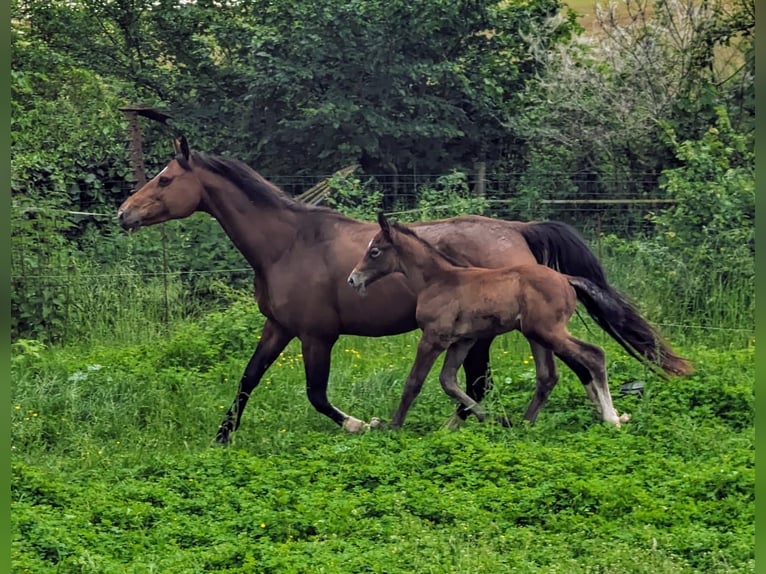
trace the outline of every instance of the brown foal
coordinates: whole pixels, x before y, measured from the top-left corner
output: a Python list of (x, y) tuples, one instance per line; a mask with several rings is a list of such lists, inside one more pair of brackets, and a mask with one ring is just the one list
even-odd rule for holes
[[(631, 417), (627, 414), (618, 414), (613, 405), (607, 381), (604, 352), (601, 348), (573, 337), (566, 327), (575, 310), (578, 297), (604, 321), (622, 320), (621, 304), (589, 280), (565, 275), (543, 265), (531, 264), (491, 269), (464, 266), (442, 253), (406, 226), (388, 222), (382, 213), (379, 217), (380, 230), (369, 244), (363, 257), (350, 274), (348, 282), (363, 297), (369, 285), (392, 273), (403, 272), (417, 297), (416, 320), (422, 332), (414, 363), (406, 381), (400, 403), (390, 423), (391, 428), (400, 427), (435, 360), (446, 350), (446, 355), (439, 379), (445, 392), (482, 420), (486, 417), (479, 405), (457, 385), (457, 372), (471, 348), (478, 339), (518, 330), (527, 338), (549, 349), (576, 373), (604, 421), (618, 427)], [(532, 423), (552, 390), (552, 386), (537, 390), (525, 416)]]

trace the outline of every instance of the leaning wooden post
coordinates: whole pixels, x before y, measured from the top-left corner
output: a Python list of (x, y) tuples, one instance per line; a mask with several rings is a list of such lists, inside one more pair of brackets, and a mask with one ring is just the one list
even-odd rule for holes
[(128, 139), (131, 155), (131, 165), (133, 169), (133, 178), (138, 188), (142, 187), (146, 183), (146, 179), (143, 155), (141, 132), (136, 108), (129, 107), (120, 109), (126, 114), (128, 122)]
[[(139, 112), (146, 110), (144, 106), (120, 108), (126, 114), (128, 121), (128, 138), (131, 154), (131, 162), (134, 180), (138, 190), (147, 183), (144, 163), (141, 132), (138, 120)], [(163, 285), (163, 324), (166, 334), (169, 329), (169, 297), (167, 247), (167, 236), (164, 222), (160, 226), (162, 247)]]

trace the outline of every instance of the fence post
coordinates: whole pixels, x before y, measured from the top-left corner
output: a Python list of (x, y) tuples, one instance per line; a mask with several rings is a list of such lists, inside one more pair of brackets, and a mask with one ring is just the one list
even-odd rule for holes
[[(143, 156), (142, 139), (138, 117), (140, 111), (145, 111), (144, 106), (120, 108), (127, 115), (129, 135), (128, 137), (131, 153), (131, 164), (133, 168), (134, 181), (135, 179), (138, 190), (147, 183)], [(169, 299), (167, 247), (167, 236), (164, 222), (160, 226), (162, 247), (163, 287), (163, 323), (166, 334), (169, 329)]]

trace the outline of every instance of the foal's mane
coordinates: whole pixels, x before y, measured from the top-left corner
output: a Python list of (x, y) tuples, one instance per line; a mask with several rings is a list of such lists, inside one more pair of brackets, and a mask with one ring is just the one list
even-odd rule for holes
[[(191, 151), (191, 159), (195, 165), (223, 177), (242, 190), (249, 199), (254, 203), (271, 207), (296, 211), (313, 211), (345, 218), (342, 214), (334, 210), (320, 206), (313, 206), (293, 199), (277, 186), (265, 178), (245, 163), (239, 160), (222, 156), (196, 151)], [(192, 170), (191, 164), (180, 154), (176, 159), (185, 170)]]
[(457, 267), (466, 268), (470, 266), (460, 261), (445, 253), (429, 242), (421, 237), (411, 228), (397, 222), (390, 222), (390, 225), (399, 232), (415, 239), (423, 245), (430, 251), (447, 262), (451, 265)]

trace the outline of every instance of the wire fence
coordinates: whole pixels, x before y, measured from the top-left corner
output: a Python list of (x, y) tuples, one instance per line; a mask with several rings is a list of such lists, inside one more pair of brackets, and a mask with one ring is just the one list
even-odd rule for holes
[[(119, 189), (114, 198), (114, 211), (105, 211), (102, 203), (81, 201), (67, 208), (44, 210), (34, 206), (14, 205), (12, 211), (14, 241), (12, 254), (13, 318), (17, 335), (45, 338), (55, 331), (59, 341), (110, 336), (143, 337), (143, 331), (165, 329), (175, 320), (225, 304), (231, 295), (227, 288), (252, 288), (253, 272), (214, 221), (198, 221), (193, 225), (182, 221), (162, 224), (162, 239), (153, 227), (130, 235), (118, 228), (115, 217), (116, 207), (130, 194), (132, 185), (112, 185), (104, 188)], [(483, 181), (482, 206), (485, 214), (506, 219), (535, 220), (554, 219), (569, 223), (581, 232), (600, 259), (604, 256), (602, 241), (610, 235), (626, 239), (654, 233), (649, 215), (675, 203), (667, 198), (590, 191), (573, 197), (560, 197), (552, 182), (550, 193), (527, 200), (517, 194), (520, 174), (489, 174)], [(419, 175), (410, 177), (398, 176), (394, 189), (383, 175), (376, 179), (378, 187), (397, 200), (389, 212), (396, 216), (427, 220), (453, 214), (459, 209), (453, 202), (429, 202), (426, 207), (417, 204), (424, 186), (438, 189), (439, 175)], [(272, 176), (268, 179), (293, 196), (298, 196), (329, 176), (324, 175)], [(664, 328), (750, 334), (754, 329), (722, 327), (714, 324), (677, 321), (657, 324)], [(63, 230), (71, 240), (41, 253), (40, 246), (49, 244), (51, 229)], [(465, 188), (474, 190), (478, 181), (469, 176), (464, 182)], [(646, 183), (640, 180), (629, 185), (633, 190)]]

